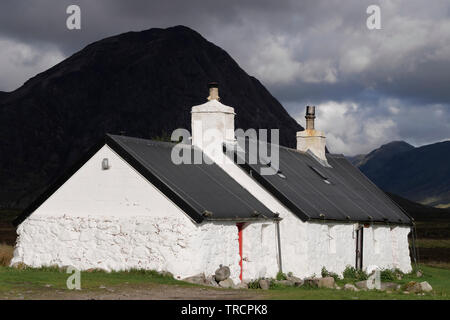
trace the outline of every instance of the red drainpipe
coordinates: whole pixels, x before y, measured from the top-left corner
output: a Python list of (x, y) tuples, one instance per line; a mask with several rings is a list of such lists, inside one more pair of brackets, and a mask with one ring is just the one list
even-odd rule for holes
[(243, 266), (243, 229), (244, 223), (237, 223), (238, 232), (239, 248), (240, 262), (239, 260), (240, 270), (240, 275), (239, 277), (242, 282)]

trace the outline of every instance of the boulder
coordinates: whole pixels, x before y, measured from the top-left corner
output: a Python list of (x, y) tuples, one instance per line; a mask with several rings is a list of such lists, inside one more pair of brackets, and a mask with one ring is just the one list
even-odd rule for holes
[(395, 283), (389, 282), (382, 282), (381, 285), (380, 290), (385, 291), (389, 291), (400, 290), (401, 286), (401, 285)]
[(195, 284), (206, 285), (208, 284), (205, 277), (204, 273), (203, 273), (182, 279), (184, 281)]
[(219, 287), (219, 284), (216, 282), (215, 277), (216, 276), (211, 275), (213, 276), (208, 276), (206, 279), (207, 285), (214, 287)]
[(232, 288), (234, 287), (234, 283), (232, 279), (230, 278), (226, 278), (228, 279), (223, 280), (218, 283), (219, 286), (223, 288)]
[(421, 276), (422, 278), (423, 274), (421, 270), (418, 270), (416, 273), (416, 277), (420, 278)]
[(248, 289), (248, 284), (244, 282), (241, 282), (237, 284), (233, 287), (236, 289)]
[(319, 278), (318, 285), (319, 288), (334, 288), (335, 282), (335, 281), (333, 277), (322, 277), (324, 278)]
[(215, 280), (218, 282), (228, 279), (230, 275), (230, 271), (229, 267), (220, 265), (220, 266), (215, 272)]
[(264, 290), (268, 290), (270, 286), (270, 281), (265, 279), (261, 279), (260, 281), (259, 279), (259, 284), (260, 288)]
[(305, 286), (314, 287), (318, 287), (319, 285), (319, 279), (317, 278), (307, 278), (305, 279), (304, 280), (304, 284)]
[(421, 291), (424, 292), (431, 292), (433, 289), (431, 285), (426, 281), (420, 283)]
[(304, 281), (300, 278), (293, 276), (287, 276), (287, 280), (288, 280), (294, 283), (294, 286), (299, 287), (303, 285), (304, 283)]
[(289, 280), (278, 280), (276, 281), (275, 282), (275, 283), (280, 285), (287, 286), (293, 286), (296, 284), (293, 281)]
[(412, 281), (406, 285), (406, 286), (405, 290), (411, 293), (419, 293), (421, 291), (421, 287), (420, 283), (419, 283)]
[(355, 286), (359, 289), (373, 289), (371, 288), (375, 286), (372, 285), (372, 281), (368, 280), (362, 280), (364, 281), (359, 281), (355, 283)]
[(358, 288), (357, 288), (352, 284), (347, 283), (347, 284), (344, 285), (344, 290), (357, 291), (359, 291)]

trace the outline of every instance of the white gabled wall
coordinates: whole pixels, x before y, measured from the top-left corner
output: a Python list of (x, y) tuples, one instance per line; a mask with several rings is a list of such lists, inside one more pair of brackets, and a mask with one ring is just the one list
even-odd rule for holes
[[(155, 187), (144, 178), (110, 148), (106, 144), (72, 176), (32, 214), (33, 217), (42, 216), (59, 216), (63, 215), (80, 217), (93, 216), (122, 217), (141, 216), (185, 218), (185, 223), (189, 222), (190, 218), (166, 197)], [(106, 157), (111, 169), (102, 170), (102, 161)]]

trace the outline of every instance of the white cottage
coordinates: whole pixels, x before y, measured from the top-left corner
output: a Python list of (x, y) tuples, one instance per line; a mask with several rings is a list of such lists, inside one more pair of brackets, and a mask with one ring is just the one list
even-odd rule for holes
[[(207, 103), (192, 108), (192, 143), (183, 145), (154, 141), (122, 136), (110, 135), (29, 207), (16, 221), (18, 237), (12, 264), (21, 263), (35, 267), (47, 265), (73, 266), (81, 270), (96, 268), (108, 270), (121, 270), (133, 268), (151, 269), (170, 272), (180, 279), (201, 273), (212, 274), (220, 264), (229, 266), (234, 281), (273, 277), (280, 271), (303, 277), (320, 274), (322, 266), (340, 275), (348, 264), (360, 268), (375, 266), (382, 268), (398, 268), (405, 272), (411, 271), (408, 236), (413, 220), (341, 155), (325, 153), (325, 135), (314, 129), (315, 107), (307, 107), (307, 130), (297, 133), (297, 150), (279, 146), (279, 166), (273, 175), (261, 175), (261, 170), (268, 167), (267, 161), (249, 162), (248, 151), (236, 152), (234, 130), (234, 109), (219, 102), (217, 85), (211, 85)], [(228, 161), (219, 161), (219, 155), (203, 145), (205, 131), (213, 129), (219, 135), (219, 150), (227, 151)], [(174, 151), (188, 154), (194, 164), (175, 164), (172, 157)], [(200, 153), (207, 161), (194, 161)]]

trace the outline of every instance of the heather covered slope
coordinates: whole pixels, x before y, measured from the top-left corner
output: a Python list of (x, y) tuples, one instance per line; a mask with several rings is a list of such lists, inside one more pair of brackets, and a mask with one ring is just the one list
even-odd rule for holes
[(179, 26), (166, 29), (152, 29), (140, 32), (130, 32), (115, 36), (93, 43), (59, 64), (27, 81), (23, 86), (8, 94), (0, 93), (0, 180), (2, 184), (0, 191), (0, 207), (24, 207), (75, 161), (107, 133), (149, 138), (170, 134), (176, 128), (190, 128), (190, 108), (194, 105), (204, 103), (208, 95), (207, 82), (219, 81), (221, 102), (234, 107), (237, 114), (235, 128), (280, 128), (280, 143), (289, 146), (295, 146), (295, 134), (301, 127), (257, 79), (248, 75), (224, 50), (209, 42), (196, 32), (186, 27)]

